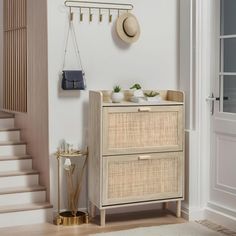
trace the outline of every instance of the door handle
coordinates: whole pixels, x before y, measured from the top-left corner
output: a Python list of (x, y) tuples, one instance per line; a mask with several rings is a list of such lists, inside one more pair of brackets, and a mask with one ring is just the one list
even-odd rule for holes
[[(225, 100), (229, 100), (229, 97), (225, 96), (223, 98), (224, 102)], [(220, 97), (216, 97), (216, 101), (220, 101)]]
[(214, 96), (213, 92), (209, 97), (206, 98), (206, 101), (209, 102), (210, 102), (211, 110), (211, 114), (213, 117), (214, 113), (214, 105), (215, 101), (219, 101), (221, 99), (218, 97), (214, 97)]
[(205, 99), (207, 100), (205, 101), (209, 102), (213, 102), (217, 100), (219, 100), (219, 98), (215, 98), (213, 94)]
[(213, 93), (208, 97), (205, 99), (207, 100), (205, 101), (210, 102), (211, 110), (211, 115), (215, 114), (214, 113), (214, 103), (217, 99), (216, 96), (215, 98)]
[[(213, 93), (212, 95), (206, 98), (206, 101), (220, 101), (220, 97), (214, 97)], [(229, 97), (225, 96), (224, 95), (223, 100), (229, 100)]]
[[(211, 115), (215, 114), (214, 113), (214, 102), (216, 101), (220, 101), (220, 97), (214, 97), (214, 96), (213, 92), (209, 97), (206, 98), (206, 101), (211, 103)], [(225, 100), (229, 100), (229, 97), (225, 96), (223, 98), (224, 102)]]

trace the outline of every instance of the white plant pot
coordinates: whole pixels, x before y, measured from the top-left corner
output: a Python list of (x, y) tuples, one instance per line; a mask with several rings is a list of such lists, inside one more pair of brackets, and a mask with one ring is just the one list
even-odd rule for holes
[(119, 103), (124, 99), (124, 95), (123, 92), (119, 92), (117, 93), (113, 92), (111, 96), (112, 102), (115, 103)]
[(141, 89), (137, 89), (133, 91), (133, 96), (136, 97), (144, 97), (143, 91)]
[(146, 100), (150, 102), (160, 102), (161, 101), (161, 97), (159, 94), (158, 96), (152, 97), (146, 97)]

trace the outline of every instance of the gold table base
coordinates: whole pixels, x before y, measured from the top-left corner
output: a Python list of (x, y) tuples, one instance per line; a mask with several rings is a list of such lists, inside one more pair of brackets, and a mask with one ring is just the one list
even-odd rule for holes
[(66, 212), (61, 212), (55, 219), (53, 224), (66, 226), (79, 225), (84, 223), (88, 223), (89, 219), (88, 218), (88, 213), (83, 212), (79, 211), (77, 213), (74, 217), (70, 211), (64, 211)]

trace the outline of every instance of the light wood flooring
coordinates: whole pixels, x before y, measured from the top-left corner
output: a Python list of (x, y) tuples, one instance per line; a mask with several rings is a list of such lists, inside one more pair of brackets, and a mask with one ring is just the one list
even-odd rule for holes
[(135, 228), (140, 227), (145, 227), (172, 224), (182, 223), (187, 222), (181, 218), (177, 218), (171, 213), (167, 211), (147, 211), (143, 212), (139, 212), (124, 214), (108, 215), (106, 225), (105, 227), (99, 227), (99, 219), (97, 216), (92, 223), (76, 226), (58, 226), (51, 224), (43, 224), (5, 228), (0, 229), (0, 235), (3, 236), (37, 236), (75, 236), (73, 235), (79, 236), (92, 234), (102, 232), (107, 232), (123, 230)]

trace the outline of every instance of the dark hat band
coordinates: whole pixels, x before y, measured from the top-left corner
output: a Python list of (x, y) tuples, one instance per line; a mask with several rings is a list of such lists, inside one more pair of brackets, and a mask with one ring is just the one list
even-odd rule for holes
[(130, 37), (134, 37), (136, 35), (130, 35), (126, 30), (124, 26), (125, 22), (128, 18), (128, 17), (124, 19), (122, 26), (124, 31), (126, 35)]

